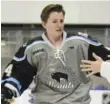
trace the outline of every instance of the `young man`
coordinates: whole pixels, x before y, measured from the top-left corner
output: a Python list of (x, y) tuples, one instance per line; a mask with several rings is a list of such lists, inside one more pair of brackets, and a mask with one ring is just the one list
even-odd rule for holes
[(33, 94), (35, 99), (35, 104), (89, 104), (90, 102), (89, 90), (92, 84), (92, 81), (88, 78), (86, 78), (86, 73), (82, 72), (80, 69), (80, 64), (82, 59), (88, 59), (93, 60), (92, 53), (94, 52), (100, 56), (105, 60), (107, 59), (107, 55), (110, 54), (110, 51), (109, 51), (100, 43), (94, 40), (90, 37), (86, 38), (80, 35), (67, 33), (64, 30), (64, 24), (65, 12), (62, 6), (63, 5), (55, 4), (50, 4), (52, 5), (47, 5), (43, 10), (41, 14), (42, 25), (45, 30), (41, 37), (37, 37), (31, 40), (21, 47), (15, 55), (11, 62), (8, 65), (2, 79), (3, 79), (2, 84), (2, 95), (6, 97), (6, 98), (10, 98), (13, 96), (18, 96), (23, 93), (24, 90), (28, 88), (28, 87), (34, 78), (35, 86)]
[(97, 61), (83, 60), (82, 59), (82, 64), (80, 66), (82, 69), (82, 71), (87, 71), (85, 72), (91, 71), (93, 71), (86, 76), (88, 77), (92, 75), (100, 72), (101, 76), (105, 78), (110, 82), (110, 62), (107, 62), (106, 60), (106, 62), (101, 59), (101, 57), (100, 57), (95, 54), (93, 54), (93, 55), (96, 60)]

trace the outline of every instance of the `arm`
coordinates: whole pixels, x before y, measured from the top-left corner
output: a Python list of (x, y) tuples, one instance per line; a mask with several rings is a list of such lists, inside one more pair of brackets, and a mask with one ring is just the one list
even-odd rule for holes
[[(88, 44), (89, 42), (88, 53), (88, 58), (85, 59), (87, 60), (82, 60), (84, 61), (82, 62), (87, 64), (87, 62), (92, 64), (94, 61), (94, 67), (96, 68), (95, 72), (91, 73), (91, 74), (95, 73), (94, 74), (99, 76), (99, 71), (100, 73), (99, 68), (100, 70), (99, 66), (100, 66), (102, 61), (110, 60), (110, 56), (109, 58), (110, 54), (110, 50), (105, 47), (100, 43), (98, 42), (90, 36), (88, 34), (88, 37), (83, 36), (86, 41), (87, 39)], [(81, 65), (81, 67), (86, 68), (87, 67), (91, 67), (88, 65), (84, 66), (86, 65)], [(88, 71), (91, 70), (90, 68)], [(96, 54), (93, 54), (94, 53)], [(97, 55), (99, 56), (96, 56)], [(98, 61), (95, 61), (96, 60)]]
[(88, 74), (87, 77), (88, 77), (99, 72), (100, 72), (101, 76), (105, 78), (110, 82), (110, 62), (106, 62), (101, 59), (100, 57), (95, 54), (93, 54), (93, 56), (96, 60), (97, 61), (83, 60), (82, 59), (82, 64), (80, 66), (82, 69), (82, 71), (90, 71), (92, 72)]
[(110, 56), (109, 58), (110, 54), (110, 48), (106, 47), (105, 47), (99, 42), (95, 39), (89, 35), (85, 33), (78, 32), (78, 35), (82, 36), (84, 39), (84, 40), (88, 40), (86, 41), (90, 44), (88, 50), (88, 60), (95, 60), (95, 59), (92, 54), (95, 53), (103, 59), (104, 61), (109, 60), (110, 60)]
[(30, 60), (32, 58), (27, 57), (31, 55), (28, 55), (32, 53), (28, 53), (27, 50), (27, 46), (22, 46), (15, 55), (13, 59), (11, 61), (7, 66), (2, 78), (1, 91), (2, 95), (3, 93), (5, 97), (8, 98), (12, 98), (12, 96), (16, 97), (21, 95), (23, 91), (27, 88), (28, 88), (28, 87), (32, 80), (34, 75), (35, 75), (36, 71), (36, 69), (31, 65)]

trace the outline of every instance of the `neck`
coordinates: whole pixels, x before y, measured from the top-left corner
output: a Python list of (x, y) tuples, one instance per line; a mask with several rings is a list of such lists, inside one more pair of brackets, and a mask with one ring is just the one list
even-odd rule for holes
[(48, 40), (56, 47), (60, 46), (60, 45), (62, 41), (62, 36), (58, 37), (51, 37), (47, 36)]

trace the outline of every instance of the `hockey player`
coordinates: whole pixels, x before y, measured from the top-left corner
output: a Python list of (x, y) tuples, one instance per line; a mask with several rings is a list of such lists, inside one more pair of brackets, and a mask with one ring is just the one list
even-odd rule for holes
[(31, 40), (21, 47), (15, 55), (12, 60), (8, 65), (6, 69), (2, 78), (2, 94), (5, 98), (9, 99), (14, 96), (15, 97), (20, 96), (23, 92), (23, 91), (29, 87), (30, 83), (34, 80), (35, 85), (33, 94), (35, 100), (35, 104), (89, 104), (90, 102), (89, 90), (92, 84), (92, 83), (91, 79), (87, 78), (86, 77), (86, 73), (81, 71), (80, 67), (81, 61), (81, 60), (85, 59), (94, 60), (93, 56), (92, 55), (93, 52), (103, 58), (103, 60), (107, 60), (107, 55), (109, 55), (110, 51), (106, 49), (103, 45), (90, 37), (89, 36), (86, 38), (81, 35), (75, 34), (73, 33), (71, 34), (64, 31), (64, 22), (65, 12), (62, 6), (63, 5), (55, 4), (51, 4), (46, 6), (43, 10), (41, 14), (41, 17), (42, 25), (45, 30), (45, 31), (42, 35)]

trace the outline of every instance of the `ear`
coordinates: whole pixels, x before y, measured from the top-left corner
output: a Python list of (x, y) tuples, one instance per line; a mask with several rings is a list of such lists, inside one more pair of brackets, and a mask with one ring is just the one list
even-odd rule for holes
[(46, 28), (46, 24), (43, 20), (42, 23), (41, 23), (44, 29)]

